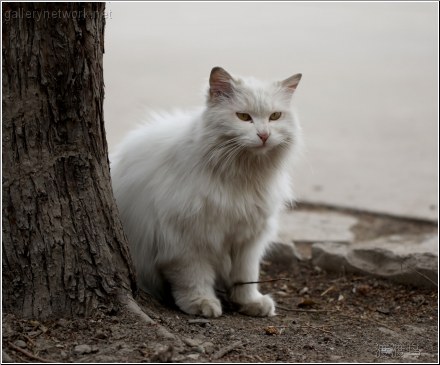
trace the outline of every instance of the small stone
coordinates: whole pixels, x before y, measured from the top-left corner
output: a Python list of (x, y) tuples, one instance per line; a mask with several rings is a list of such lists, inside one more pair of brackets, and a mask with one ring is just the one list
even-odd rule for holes
[(376, 308), (376, 311), (383, 314), (389, 315), (390, 313), (390, 309), (385, 307), (380, 307)]
[(332, 361), (336, 361), (342, 359), (342, 356), (336, 355), (330, 355), (330, 360)]
[(108, 337), (106, 333), (103, 330), (99, 329), (96, 332), (95, 337), (96, 335), (96, 338), (102, 339), (106, 339)]
[(118, 355), (120, 356), (129, 357), (127, 356), (133, 352), (134, 351), (130, 348), (122, 348), (122, 349), (118, 351)]
[(81, 344), (83, 345), (79, 345), (75, 346), (75, 347), (73, 351), (74, 353), (79, 355), (91, 353), (92, 351), (92, 347), (86, 344)]
[(341, 293), (338, 298), (338, 301), (341, 301), (345, 299), (343, 295)]
[(203, 341), (203, 340), (188, 338), (183, 338), (182, 341), (186, 344), (191, 347), (195, 347), (200, 345)]
[(197, 360), (200, 356), (200, 354), (190, 354), (186, 356), (188, 357), (188, 358), (193, 360)]
[(398, 338), (399, 336), (400, 335), (396, 332), (390, 329), (383, 327), (378, 327), (378, 330), (386, 335), (390, 337)]
[(27, 344), (22, 340), (18, 340), (14, 342), (15, 345), (21, 348), (26, 348), (27, 346)]
[(69, 323), (66, 319), (61, 318), (57, 321), (57, 325), (61, 327), (68, 327)]
[(205, 351), (204, 347), (200, 346), (198, 346), (194, 348), (195, 351), (199, 353), (205, 353)]
[(32, 337), (36, 337), (42, 333), (41, 331), (30, 331), (29, 333), (28, 331), (28, 336), (32, 338)]
[(212, 354), (214, 351), (214, 344), (211, 342), (207, 342), (203, 343), (203, 346), (206, 354)]
[(302, 288), (299, 292), (299, 295), (303, 295), (309, 292), (309, 288), (307, 287)]

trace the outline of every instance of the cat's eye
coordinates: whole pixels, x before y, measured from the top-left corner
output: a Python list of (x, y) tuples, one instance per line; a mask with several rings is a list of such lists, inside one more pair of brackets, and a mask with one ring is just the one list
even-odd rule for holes
[(243, 121), (252, 121), (252, 117), (247, 113), (241, 113), (237, 112), (236, 114), (239, 119)]
[(269, 118), (269, 120), (273, 121), (277, 120), (281, 117), (282, 113), (280, 112), (275, 112), (271, 114)]

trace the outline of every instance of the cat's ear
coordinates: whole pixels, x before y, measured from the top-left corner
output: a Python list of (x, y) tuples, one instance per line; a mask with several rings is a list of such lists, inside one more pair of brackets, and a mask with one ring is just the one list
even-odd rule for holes
[(300, 74), (296, 74), (288, 78), (281, 82), (281, 85), (286, 88), (293, 93), (296, 89), (301, 79), (302, 75), (302, 74), (298, 73)]
[(214, 67), (211, 71), (209, 81), (210, 88), (209, 91), (209, 95), (212, 100), (219, 96), (229, 96), (233, 94), (232, 78), (230, 74), (221, 67)]

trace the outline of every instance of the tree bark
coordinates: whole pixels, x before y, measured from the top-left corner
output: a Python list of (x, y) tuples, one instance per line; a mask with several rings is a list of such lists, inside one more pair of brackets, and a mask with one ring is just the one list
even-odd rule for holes
[(135, 279), (127, 244), (111, 189), (108, 154), (103, 115), (104, 86), (103, 81), (104, 27), (104, 3), (2, 3), (3, 31), (3, 101), (3, 213), (2, 217), (3, 231), (2, 259), (3, 269), (3, 310), (27, 317), (42, 318), (73, 315), (88, 315), (101, 305), (109, 306), (121, 291), (129, 293), (135, 289)]

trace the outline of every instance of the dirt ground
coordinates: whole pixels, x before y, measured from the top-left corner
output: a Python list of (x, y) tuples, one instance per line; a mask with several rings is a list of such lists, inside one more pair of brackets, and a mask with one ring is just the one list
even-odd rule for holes
[[(122, 310), (118, 312), (108, 312), (105, 307), (92, 318), (73, 319), (67, 318), (43, 322), (21, 319), (3, 312), (3, 361), (26, 362), (54, 361), (59, 362), (416, 362), (438, 362), (438, 290), (420, 289), (398, 285), (377, 278), (339, 273), (327, 273), (307, 262), (285, 262), (265, 260), (262, 264), (261, 280), (273, 280), (260, 284), (262, 293), (271, 293), (277, 304), (277, 316), (269, 318), (252, 318), (237, 313), (225, 302), (224, 315), (217, 319), (205, 319), (184, 314), (175, 308), (165, 307), (143, 293), (137, 298), (140, 305), (155, 322), (149, 324), (133, 313)], [(436, 229), (431, 225), (393, 220), (364, 215), (355, 231), (358, 238), (388, 234), (390, 230), (406, 228), (413, 233)], [(368, 227), (375, 227), (376, 235)]]

